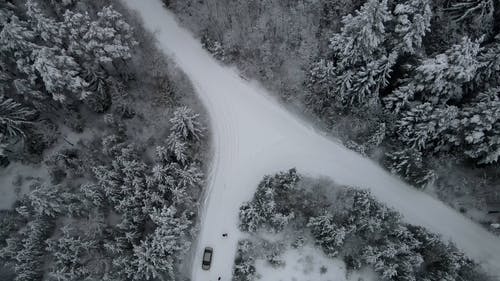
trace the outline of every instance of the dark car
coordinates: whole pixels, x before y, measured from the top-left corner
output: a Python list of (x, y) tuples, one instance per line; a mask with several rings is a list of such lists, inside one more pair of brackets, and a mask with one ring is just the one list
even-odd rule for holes
[(206, 247), (203, 254), (202, 265), (202, 269), (207, 270), (211, 269), (210, 268), (213, 254), (213, 248), (209, 247)]

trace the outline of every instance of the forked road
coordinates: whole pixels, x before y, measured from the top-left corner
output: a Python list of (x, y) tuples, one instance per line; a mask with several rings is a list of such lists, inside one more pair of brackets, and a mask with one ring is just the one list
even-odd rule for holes
[[(500, 239), (437, 200), (408, 186), (389, 174), (373, 162), (347, 149), (334, 140), (328, 139), (282, 108), (262, 89), (241, 79), (234, 70), (220, 65), (205, 51), (191, 33), (179, 26), (174, 16), (164, 8), (160, 0), (122, 0), (130, 8), (137, 11), (144, 22), (145, 28), (155, 34), (159, 47), (175, 60), (180, 67), (190, 78), (209, 113), (214, 146), (214, 157), (209, 177), (207, 197), (205, 201), (201, 227), (192, 272), (192, 281), (215, 281), (220, 276), (225, 280), (230, 280), (236, 247), (240, 233), (237, 226), (239, 205), (251, 198), (259, 181), (264, 175), (295, 167), (301, 172), (313, 176), (326, 176), (341, 184), (346, 184), (369, 188), (377, 198), (401, 212), (408, 222), (424, 226), (452, 240), (470, 256), (483, 263), (490, 272), (500, 272)], [(208, 272), (201, 269), (201, 256), (205, 246), (214, 247), (212, 267)], [(229, 233), (227, 238), (222, 238), (222, 233)]]

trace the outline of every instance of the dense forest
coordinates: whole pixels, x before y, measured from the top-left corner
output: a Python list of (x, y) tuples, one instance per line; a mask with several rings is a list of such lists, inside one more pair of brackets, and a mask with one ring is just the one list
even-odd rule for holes
[[(202, 110), (186, 77), (155, 48), (151, 35), (144, 31), (135, 18), (113, 1), (32, 0), (22, 1), (0, 1), (0, 170), (14, 168), (12, 182), (5, 182), (8, 177), (2, 178), (2, 192), (17, 190), (17, 200), (0, 212), (0, 280), (30, 281), (39, 280), (173, 280), (184, 276), (181, 266), (196, 232), (197, 204), (202, 192), (207, 151), (207, 132)], [(33, 177), (43, 173), (46, 177)]]
[(378, 161), (391, 171), (414, 186), (435, 194), (449, 204), (479, 221), (488, 224), (492, 222), (485, 214), (490, 211), (498, 211), (495, 207), (500, 200), (500, 171), (499, 167), (500, 139), (500, 2), (492, 0), (356, 0), (283, 1), (169, 0), (165, 3), (175, 12), (186, 25), (197, 33), (205, 47), (223, 62), (238, 65), (246, 76), (259, 80), (294, 110), (305, 114), (343, 141), (346, 146)]
[[(118, 0), (0, 0), (0, 192), (13, 194), (14, 201), (0, 200), (0, 280), (12, 281), (141, 280), (189, 280), (191, 246), (196, 236), (208, 158), (208, 119), (186, 76), (156, 48), (153, 35), (145, 31), (136, 16), (122, 7)], [(223, 64), (236, 64), (246, 77), (259, 80), (292, 110), (307, 117), (355, 151), (378, 162), (410, 184), (437, 197), (500, 234), (500, 218), (487, 215), (500, 205), (500, 0), (296, 0), (162, 0), (199, 37), (201, 45)], [(263, 178), (252, 200), (240, 207), (240, 229), (248, 239), (240, 241), (236, 255), (233, 280), (256, 280), (255, 259), (262, 258), (279, 267), (283, 244), (297, 249), (310, 242), (329, 257), (342, 260), (350, 271), (368, 267), (382, 280), (490, 280), (481, 267), (454, 246), (424, 228), (404, 222), (398, 213), (374, 199), (368, 191), (307, 178), (292, 170)], [(262, 232), (290, 235), (280, 245), (259, 236)]]
[[(255, 259), (264, 259), (273, 266), (282, 266), (285, 261), (280, 257), (287, 247), (300, 248), (309, 243), (316, 245), (330, 258), (341, 258), (349, 270), (358, 270), (367, 266), (377, 273), (377, 280), (491, 280), (481, 270), (479, 266), (461, 252), (451, 243), (444, 243), (439, 236), (430, 232), (422, 227), (404, 223), (398, 213), (375, 200), (368, 191), (346, 186), (339, 186), (327, 181), (305, 178), (292, 169), (272, 176), (265, 176), (259, 184), (252, 200), (243, 204), (240, 209), (240, 229), (249, 234), (249, 238), (240, 241), (233, 271), (233, 281), (249, 281), (256, 280), (257, 273), (255, 267)], [(262, 233), (286, 233), (282, 239), (266, 239)]]

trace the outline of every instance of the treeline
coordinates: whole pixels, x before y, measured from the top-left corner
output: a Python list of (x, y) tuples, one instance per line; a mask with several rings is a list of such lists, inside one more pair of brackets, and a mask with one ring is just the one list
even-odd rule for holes
[[(346, 264), (349, 271), (369, 267), (383, 280), (489, 280), (478, 265), (468, 258), (451, 243), (444, 243), (439, 236), (430, 232), (422, 227), (404, 223), (398, 213), (377, 201), (367, 191), (351, 187), (337, 186), (316, 180), (304, 179), (294, 169), (272, 176), (266, 176), (260, 183), (252, 200), (240, 207), (240, 230), (256, 235), (262, 231), (276, 233), (295, 233), (295, 239), (285, 241), (296, 249), (311, 240), (329, 257), (342, 259)], [(256, 242), (251, 239), (240, 241), (234, 268), (235, 280), (255, 280)], [(272, 264), (280, 264), (279, 256), (273, 255), (269, 244), (264, 256)], [(278, 244), (273, 247), (278, 247), (275, 252), (280, 252)]]
[[(51, 280), (65, 281), (88, 280), (174, 280), (186, 276), (180, 268), (196, 232), (197, 206), (205, 176), (203, 170), (206, 157), (206, 126), (196, 111), (200, 109), (188, 80), (155, 49), (152, 36), (143, 30), (138, 21), (116, 2), (102, 1), (10, 1), (0, 0), (0, 157), (2, 168), (17, 161), (32, 169), (46, 169), (49, 178), (32, 179), (20, 173), (10, 187), (22, 190), (12, 210), (0, 210), (0, 279), (20, 281)], [(27, 191), (19, 188), (28, 185)]]

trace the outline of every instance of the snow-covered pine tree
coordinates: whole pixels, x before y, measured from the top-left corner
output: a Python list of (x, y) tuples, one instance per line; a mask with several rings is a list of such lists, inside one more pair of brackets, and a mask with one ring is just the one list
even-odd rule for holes
[(142, 241), (140, 245), (134, 247), (134, 258), (133, 263), (137, 270), (133, 280), (148, 280), (155, 279), (165, 274), (173, 281), (175, 278), (175, 264), (183, 258), (190, 246), (188, 229), (191, 223), (186, 217), (184, 213), (178, 211), (172, 207), (164, 207), (160, 210), (153, 210), (150, 216), (152, 220), (157, 226), (153, 234)]
[(8, 257), (8, 261), (10, 260), (16, 274), (14, 281), (34, 281), (41, 280), (44, 274), (43, 267), (45, 260), (44, 258), (46, 253), (45, 248), (45, 241), (51, 234), (53, 227), (53, 222), (42, 217), (38, 217), (29, 222), (24, 228), (19, 231), (19, 234), (6, 240), (8, 245), (4, 250), (7, 251), (2, 253)]
[(342, 226), (340, 226), (336, 223), (332, 214), (326, 213), (316, 217), (311, 217), (306, 225), (311, 229), (312, 236), (313, 235), (315, 240), (321, 247), (324, 252), (330, 257), (336, 257), (338, 253), (343, 245), (345, 240), (348, 235), (347, 229)]
[(170, 165), (157, 164), (153, 166), (151, 173), (151, 179), (155, 181), (155, 183), (164, 184), (173, 182), (173, 180), (168, 179), (172, 178), (171, 173), (171, 165)]
[(458, 280), (462, 279), (469, 280), (468, 276), (471, 276), (470, 280), (487, 280), (482, 273), (479, 273), (477, 268), (472, 260), (468, 258), (455, 247), (451, 242), (447, 243), (442, 242), (439, 235), (430, 232), (426, 229), (420, 226), (416, 226), (408, 225), (408, 228), (413, 235), (420, 243), (417, 250), (422, 256), (425, 262), (432, 260), (434, 265), (421, 272), (421, 277), (430, 280)]
[(435, 127), (435, 123), (431, 116), (434, 109), (430, 103), (424, 103), (416, 106), (410, 110), (406, 111), (400, 119), (396, 123), (396, 128), (395, 128), (400, 140), (411, 148), (422, 150), (426, 149), (429, 143), (435, 139), (437, 131)]
[(125, 22), (121, 14), (119, 13), (110, 6), (104, 8), (98, 13), (96, 21), (92, 21), (89, 15), (77, 13), (67, 10), (64, 15), (64, 25), (69, 34), (69, 45), (68, 50), (69, 54), (76, 56), (83, 62), (86, 69), (98, 69), (100, 64), (111, 63), (117, 60), (127, 60), (131, 57), (132, 49), (137, 43), (134, 39), (132, 29), (129, 24)]
[(400, 141), (404, 143), (406, 147), (418, 150), (424, 152), (436, 152), (449, 150), (450, 146), (457, 146), (462, 142), (457, 138), (456, 133), (460, 125), (459, 109), (454, 106), (448, 106), (441, 108), (435, 108), (431, 103), (423, 103), (412, 108), (402, 114), (400, 119), (395, 123), (395, 130)]
[(80, 187), (80, 192), (82, 196), (83, 197), (81, 201), (85, 208), (89, 210), (97, 208), (99, 209), (105, 207), (106, 202), (104, 197), (105, 197), (103, 192), (99, 187), (98, 185), (94, 184), (86, 183), (88, 184), (82, 184)]
[(290, 169), (289, 171), (279, 173), (273, 177), (267, 176), (260, 182), (252, 201), (243, 204), (240, 208), (240, 228), (245, 231), (253, 232), (264, 228), (269, 231), (276, 232), (282, 231), (295, 216), (295, 213), (287, 206), (280, 205), (277, 200), (282, 200), (285, 195), (291, 190), (295, 188), (300, 178), (295, 169)]
[(450, 7), (445, 10), (451, 14), (455, 22), (467, 22), (471, 26), (479, 31), (483, 34), (489, 34), (493, 31), (495, 7), (494, 6), (494, 0), (453, 0)]
[(335, 96), (336, 90), (335, 80), (336, 74), (336, 68), (333, 62), (325, 59), (321, 59), (318, 61), (313, 63), (310, 67), (307, 76), (306, 86), (308, 89), (306, 100), (307, 105), (316, 113), (321, 115), (325, 114), (324, 110), (330, 107)]
[(395, 226), (400, 218), (400, 214), (388, 208), (374, 198), (368, 190), (363, 190), (354, 188), (350, 188), (346, 191), (352, 198), (352, 203), (348, 206), (350, 209), (345, 227), (348, 227), (350, 231), (356, 232), (356, 235), (369, 239), (376, 233), (384, 233), (387, 229)]
[(487, 164), (496, 163), (500, 157), (500, 88), (494, 88), (478, 95), (472, 103), (466, 105), (461, 112), (461, 130), (464, 137), (465, 149), (464, 153), (469, 157), (478, 161), (478, 164)]
[[(318, 113), (325, 116), (324, 108), (328, 108), (333, 105), (350, 108), (361, 105), (367, 105), (373, 108), (378, 108), (380, 91), (388, 86), (391, 73), (399, 58), (403, 53), (414, 54), (420, 49), (424, 35), (429, 31), (432, 14), (430, 0), (407, 0), (395, 5), (393, 13), (389, 11), (389, 5), (387, 1), (375, 0), (367, 1), (354, 15), (348, 15), (342, 20), (343, 26), (340, 33), (334, 35), (329, 42), (335, 62), (328, 68), (324, 68), (329, 64), (321, 63), (313, 65), (307, 85), (310, 91), (307, 100), (309, 105)], [(387, 104), (392, 97), (394, 100), (390, 107), (399, 100), (408, 100), (400, 91), (398, 96), (390, 95)], [(333, 75), (325, 75), (333, 71)], [(332, 71), (323, 71), (328, 69)]]
[[(384, 55), (379, 59), (371, 61), (364, 65), (354, 69), (353, 76), (337, 76), (337, 85), (350, 85), (343, 91), (339, 92), (340, 100), (350, 105), (359, 104), (376, 106), (379, 102), (379, 91), (383, 88), (388, 85), (388, 81), (397, 57), (397, 53), (393, 52), (388, 57)], [(343, 81), (338, 79), (348, 79), (348, 81)], [(345, 88), (341, 86), (340, 89)]]
[[(0, 61), (0, 97), (6, 96), (5, 95), (10, 85), (9, 86), (9, 82), (12, 80), (12, 76), (8, 73), (7, 68), (7, 64), (5, 61), (1, 60)], [(2, 58), (1, 51), (0, 53), (0, 58)]]
[(312, 93), (312, 97), (308, 98), (309, 104), (313, 104), (316, 108), (327, 107), (331, 105), (344, 106), (361, 105), (378, 106), (380, 90), (388, 85), (388, 80), (398, 57), (397, 50), (387, 51), (385, 44), (390, 37), (388, 26), (393, 17), (389, 11), (387, 0), (368, 0), (355, 14), (344, 17), (342, 21), (343, 25), (340, 33), (334, 35), (330, 40), (330, 47), (334, 60), (334, 64), (321, 63), (312, 68), (312, 72), (309, 78), (308, 87)]
[(238, 244), (234, 267), (233, 268), (233, 275), (237, 280), (244, 281), (251, 281), (255, 280), (256, 275), (255, 260), (255, 253), (253, 253), (255, 247), (252, 242), (253, 241), (247, 240), (239, 240)]
[(256, 232), (261, 226), (265, 219), (261, 217), (261, 216), (255, 205), (250, 202), (246, 202), (240, 207), (239, 212), (239, 220), (240, 222), (239, 227), (242, 231), (251, 232)]
[(115, 80), (110, 77), (106, 74), (104, 70), (97, 68), (99, 69), (83, 69), (83, 74), (82, 76), (88, 86), (84, 89), (91, 93), (85, 100), (86, 104), (94, 111), (98, 113), (102, 113), (106, 111), (110, 107), (112, 102), (116, 102), (118, 108), (119, 103), (123, 101), (119, 98), (115, 99), (111, 96), (111, 90), (115, 84)]
[(415, 249), (410, 247), (404, 242), (389, 238), (389, 239), (381, 241), (380, 245), (373, 246), (367, 245), (361, 250), (362, 254), (362, 261), (373, 268), (377, 272), (379, 273), (384, 280), (410, 280), (415, 281), (418, 269), (422, 266), (423, 260), (421, 256), (417, 253), (415, 253)]
[(86, 35), (89, 31), (92, 20), (88, 13), (76, 13), (68, 9), (65, 12), (63, 16), (63, 25), (67, 32), (67, 43), (68, 45), (67, 50), (70, 55), (77, 57), (81, 60), (83, 65), (87, 69), (92, 68), (84, 64), (86, 63), (93, 62), (93, 58), (89, 55), (85, 45), (90, 43), (84, 39)]
[(376, 131), (373, 133), (365, 144), (365, 146), (372, 150), (378, 147), (379, 147), (386, 137), (387, 132), (386, 123), (380, 123)]
[(432, 169), (428, 168), (424, 165), (421, 152), (415, 149), (402, 149), (404, 150), (386, 153), (385, 166), (394, 174), (401, 176), (404, 180), (413, 185), (420, 188), (424, 188), (427, 184), (431, 183), (435, 178), (435, 174)]
[(476, 88), (483, 89), (487, 89), (491, 87), (495, 87), (500, 86), (500, 34), (497, 34), (493, 41), (489, 45), (484, 46), (483, 51), (479, 55), (478, 59), (480, 63), (480, 67), (477, 72), (476, 79), (475, 77)]
[(98, 14), (97, 22), (92, 24), (86, 38), (90, 40), (87, 48), (92, 50), (95, 58), (96, 58), (101, 62), (111, 61), (120, 59), (123, 60), (127, 60), (131, 58), (132, 48), (138, 44), (133, 37), (133, 31), (130, 25), (124, 20), (122, 15), (110, 6), (106, 6)]
[(188, 160), (188, 149), (187, 144), (177, 133), (173, 132), (172, 132), (167, 139), (167, 146), (168, 150), (174, 157), (176, 161), (182, 165), (186, 164)]
[(64, 37), (67, 35), (64, 34), (66, 30), (64, 30), (61, 22), (57, 22), (55, 19), (51, 18), (45, 16), (34, 0), (27, 0), (26, 3), (26, 14), (28, 17), (28, 21), (33, 32), (43, 40), (45, 46), (56, 46), (61, 49), (63, 43)]
[(15, 211), (11, 210), (3, 210), (0, 214), (0, 261), (4, 261), (2, 253), (3, 252), (3, 248), (7, 246), (6, 240), (13, 234), (23, 226), (24, 222), (21, 216), (18, 215)]
[(431, 0), (408, 0), (397, 4), (393, 12), (396, 24), (394, 32), (396, 36), (393, 44), (396, 46), (397, 52), (413, 54), (421, 47), (423, 37), (430, 29), (430, 25), (433, 14), (431, 8)]
[(31, 185), (32, 191), (27, 194), (26, 197), (31, 208), (33, 208), (34, 214), (38, 216), (56, 218), (60, 214), (64, 213), (66, 209), (66, 203), (63, 197), (63, 191), (56, 186), (51, 186), (38, 183)]
[(181, 106), (183, 107), (179, 107), (174, 111), (173, 116), (170, 120), (170, 122), (172, 125), (171, 132), (177, 134), (181, 139), (188, 140), (198, 141), (203, 135), (204, 128), (198, 120), (199, 114), (194, 113), (191, 109), (185, 106)]
[(91, 269), (87, 267), (87, 263), (93, 259), (92, 250), (97, 249), (97, 241), (93, 241), (85, 238), (78, 234), (76, 229), (66, 226), (61, 229), (62, 233), (61, 237), (57, 238), (53, 238), (46, 241), (47, 245), (46, 249), (53, 259), (48, 274), (48, 276), (61, 281), (84, 280), (90, 275)]
[(382, 99), (383, 104), (385, 109), (394, 114), (399, 114), (403, 110), (409, 110), (411, 107), (411, 103), (415, 97), (415, 88), (414, 84), (410, 83), (408, 78), (402, 80), (403, 85), (400, 86), (393, 91), (387, 96)]
[(25, 107), (11, 99), (0, 96), (0, 133), (7, 138), (25, 137), (25, 131), (23, 127), (31, 123), (30, 119), (36, 112)]
[(34, 43), (36, 35), (29, 27), (28, 23), (19, 19), (17, 16), (13, 15), (8, 22), (4, 24), (3, 28), (0, 33), (0, 57), (2, 62), (11, 64), (17, 66), (18, 71), (27, 75), (27, 80), (34, 82), (37, 78), (34, 70), (32, 66), (33, 63), (32, 52), (38, 49), (38, 45)]
[(13, 11), (16, 7), (10, 1), (4, 0), (0, 0), (0, 29), (2, 29), (5, 23), (6, 24), (7, 23), (9, 18), (13, 15), (14, 12)]
[(37, 52), (37, 55), (33, 65), (42, 79), (46, 90), (52, 95), (52, 99), (61, 102), (66, 102), (73, 99), (85, 99), (90, 93), (85, 90), (88, 85), (80, 75), (82, 70), (72, 57), (65, 54), (66, 53), (57, 54), (55, 50), (44, 47)]
[(361, 63), (365, 63), (370, 61), (374, 58), (380, 57), (381, 46), (386, 39), (386, 28), (385, 23), (391, 19), (391, 14), (388, 9), (388, 5), (387, 0), (367, 0), (354, 16), (350, 14), (346, 16), (342, 19), (343, 26), (340, 33), (333, 36), (330, 40), (330, 47), (339, 61), (338, 64), (344, 68)]
[(460, 101), (464, 95), (464, 86), (472, 82), (475, 77), (480, 64), (478, 60), (478, 54), (482, 50), (478, 41), (473, 41), (468, 38), (464, 38), (460, 43), (454, 45), (444, 53), (438, 55), (434, 58), (424, 60), (421, 65), (416, 68), (411, 79), (409, 81), (409, 86), (415, 89), (415, 92), (420, 93), (422, 100), (430, 102), (433, 104), (446, 104), (451, 100), (456, 101)]
[(367, 148), (364, 144), (360, 144), (355, 142), (351, 140), (349, 140), (343, 143), (345, 147), (349, 149), (358, 153), (364, 157), (367, 157)]
[(176, 185), (184, 189), (189, 190), (193, 190), (200, 187), (203, 181), (203, 174), (197, 165), (192, 163), (182, 168), (177, 165), (172, 165), (172, 170), (176, 180)]

